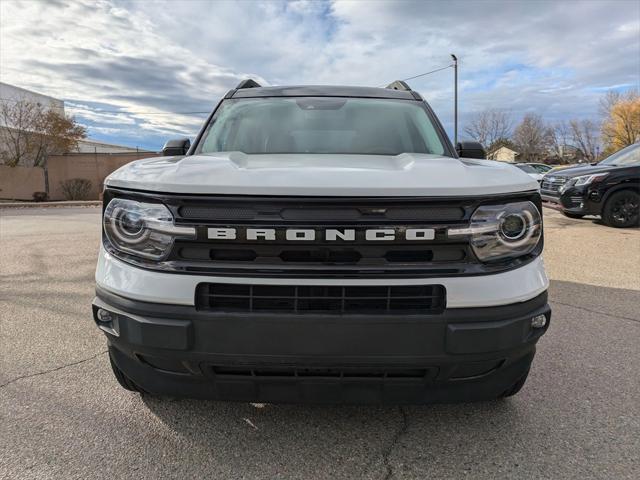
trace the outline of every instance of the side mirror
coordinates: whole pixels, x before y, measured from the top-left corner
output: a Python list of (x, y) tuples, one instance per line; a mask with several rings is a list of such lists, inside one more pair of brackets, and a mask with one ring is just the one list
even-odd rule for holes
[(483, 147), (479, 142), (471, 141), (465, 141), (463, 142), (458, 142), (456, 146), (456, 151), (460, 157), (469, 158), (486, 159), (486, 153)]
[(187, 138), (181, 138), (183, 139), (168, 140), (165, 144), (162, 150), (162, 156), (175, 156), (186, 155), (191, 145), (191, 141)]

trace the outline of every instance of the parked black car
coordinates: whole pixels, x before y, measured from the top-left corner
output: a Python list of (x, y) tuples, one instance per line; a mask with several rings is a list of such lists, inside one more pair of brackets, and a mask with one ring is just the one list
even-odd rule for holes
[(569, 218), (580, 218), (586, 215), (600, 215), (607, 225), (615, 227), (625, 227), (638, 226), (640, 222), (639, 212), (640, 196), (640, 143), (636, 143), (617, 152), (597, 164), (569, 168), (545, 175), (541, 185), (541, 193), (543, 201), (558, 204), (563, 213)]

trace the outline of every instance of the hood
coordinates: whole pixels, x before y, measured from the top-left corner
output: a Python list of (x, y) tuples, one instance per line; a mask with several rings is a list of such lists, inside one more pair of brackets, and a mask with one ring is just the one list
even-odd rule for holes
[(505, 163), (484, 160), (451, 158), (425, 154), (403, 154), (395, 156), (369, 155), (307, 154), (272, 154), (250, 155), (239, 152), (223, 152), (212, 154), (144, 159), (130, 163), (113, 172), (105, 181), (106, 186), (170, 193), (211, 194), (327, 196), (435, 196), (458, 195), (473, 196), (536, 190), (538, 183), (523, 172)]
[(566, 168), (555, 172), (550, 172), (546, 174), (550, 177), (568, 177), (570, 178), (578, 176), (587, 175), (603, 172), (606, 172), (617, 169), (622, 167), (611, 165), (588, 165), (584, 166), (578, 166)]

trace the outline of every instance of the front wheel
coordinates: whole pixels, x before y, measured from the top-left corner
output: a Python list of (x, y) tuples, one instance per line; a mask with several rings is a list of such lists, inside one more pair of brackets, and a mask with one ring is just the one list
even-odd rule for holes
[(637, 226), (640, 224), (639, 212), (640, 196), (636, 192), (629, 190), (624, 190), (612, 194), (607, 201), (603, 209), (602, 216), (603, 221), (609, 226), (617, 228), (623, 228)]
[(569, 218), (574, 219), (582, 219), (584, 215), (580, 214), (573, 213), (567, 212), (563, 212), (564, 215)]

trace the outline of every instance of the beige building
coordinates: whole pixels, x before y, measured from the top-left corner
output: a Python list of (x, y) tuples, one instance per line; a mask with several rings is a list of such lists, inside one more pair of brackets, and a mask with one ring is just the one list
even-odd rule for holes
[(487, 153), (487, 158), (493, 160), (506, 162), (510, 163), (514, 163), (517, 161), (516, 157), (520, 154), (519, 153), (505, 146), (500, 147)]
[[(37, 104), (47, 109), (53, 110), (60, 115), (64, 115), (64, 102), (58, 99), (8, 84), (0, 82), (0, 101), (4, 103), (7, 102), (14, 102), (25, 101)], [(3, 121), (0, 117), (0, 122), (4, 122)]]

